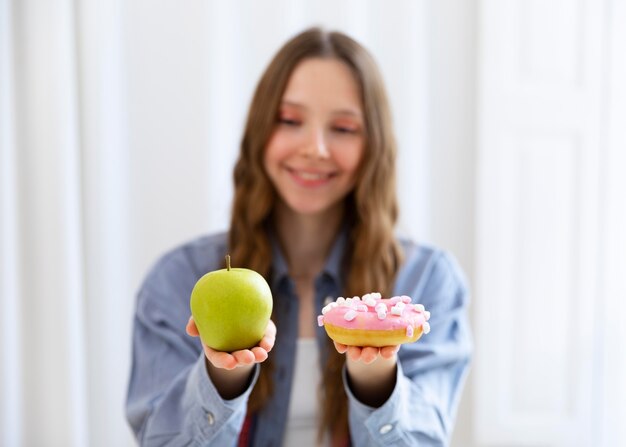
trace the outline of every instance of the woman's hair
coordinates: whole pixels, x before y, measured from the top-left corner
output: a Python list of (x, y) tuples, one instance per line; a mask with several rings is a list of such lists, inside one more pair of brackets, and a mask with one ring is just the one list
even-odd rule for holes
[[(255, 270), (267, 277), (271, 274), (272, 254), (268, 229), (277, 194), (263, 166), (264, 149), (276, 126), (280, 103), (291, 74), (299, 63), (308, 58), (328, 58), (340, 60), (349, 67), (358, 85), (364, 116), (365, 143), (364, 154), (356, 178), (355, 188), (345, 199), (348, 241), (343, 261), (344, 296), (354, 296), (376, 291), (389, 295), (402, 255), (394, 236), (394, 229), (398, 214), (395, 165), (396, 145), (393, 133), (391, 116), (382, 78), (374, 59), (359, 43), (339, 32), (327, 32), (317, 28), (311, 28), (295, 36), (282, 47), (271, 61), (258, 83), (249, 109), (239, 155), (234, 171), (234, 198), (229, 238), (229, 248), (233, 264)], [(322, 372), (320, 437), (327, 430), (335, 437), (348, 437), (347, 402), (341, 375), (345, 357), (336, 352), (329, 338), (326, 365)], [(248, 410), (252, 413), (262, 408), (272, 394), (272, 356), (262, 364), (259, 379), (250, 397)]]

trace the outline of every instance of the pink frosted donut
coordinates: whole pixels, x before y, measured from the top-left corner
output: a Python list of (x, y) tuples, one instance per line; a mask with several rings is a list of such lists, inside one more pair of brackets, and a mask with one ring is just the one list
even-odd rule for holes
[(430, 330), (429, 322), (430, 313), (424, 309), (424, 305), (411, 303), (411, 298), (407, 296), (397, 296), (387, 299), (382, 299), (380, 293), (369, 293), (362, 297), (346, 298), (340, 297), (335, 301), (328, 304), (322, 309), (322, 315), (318, 315), (318, 325), (324, 327), (329, 337), (339, 343), (352, 346), (367, 346), (380, 347), (413, 342), (420, 338), (423, 333), (427, 334)]

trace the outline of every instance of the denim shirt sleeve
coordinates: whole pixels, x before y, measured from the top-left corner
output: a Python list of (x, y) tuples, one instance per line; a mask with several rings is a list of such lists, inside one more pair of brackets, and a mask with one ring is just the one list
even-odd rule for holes
[(467, 315), (468, 294), (463, 274), (453, 258), (444, 252), (433, 252), (427, 261), (414, 259), (408, 261), (404, 271), (399, 274), (395, 292), (413, 297), (413, 303), (423, 303), (431, 313), (431, 333), (423, 335), (416, 343), (402, 345), (398, 355), (396, 385), (389, 398), (380, 408), (372, 408), (358, 401), (349, 388), (344, 366), (344, 382), (349, 404), (349, 421), (352, 444), (358, 446), (447, 446), (449, 442), (463, 385), (469, 368), (471, 349), (471, 337)]
[(242, 395), (232, 400), (225, 400), (221, 398), (207, 373), (204, 355), (198, 339), (188, 336), (184, 329), (189, 313), (189, 295), (187, 289), (195, 283), (195, 278), (188, 267), (170, 261), (161, 263), (150, 275), (139, 293), (133, 331), (133, 350), (132, 367), (126, 406), (127, 418), (141, 446), (198, 446), (215, 445), (232, 446), (236, 445), (246, 412), (247, 400), (260, 372), (257, 364), (250, 385)]

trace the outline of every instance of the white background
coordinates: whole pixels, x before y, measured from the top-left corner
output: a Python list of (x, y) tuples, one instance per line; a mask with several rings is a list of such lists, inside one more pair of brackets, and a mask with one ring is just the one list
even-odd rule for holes
[(0, 446), (111, 446), (134, 445), (122, 413), (130, 360), (130, 334), (135, 292), (150, 265), (164, 251), (199, 234), (225, 229), (229, 221), (232, 168), (251, 91), (268, 61), (284, 40), (311, 24), (346, 31), (369, 48), (381, 66), (391, 100), (399, 146), (400, 232), (454, 252), (469, 277), (474, 298), (471, 312), (476, 339), (476, 357), (460, 410), (454, 446), (612, 446), (626, 444), (623, 422), (626, 417), (626, 335), (616, 316), (625, 312), (626, 226), (626, 115), (625, 6), (620, 0), (330, 1), (192, 1), (0, 0)]

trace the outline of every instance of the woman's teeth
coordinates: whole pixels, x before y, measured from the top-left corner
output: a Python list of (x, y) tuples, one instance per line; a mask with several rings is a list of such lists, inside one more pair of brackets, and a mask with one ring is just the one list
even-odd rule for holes
[(330, 174), (318, 173), (305, 172), (299, 171), (295, 171), (296, 175), (300, 177), (305, 180), (321, 180), (326, 179), (330, 177)]

